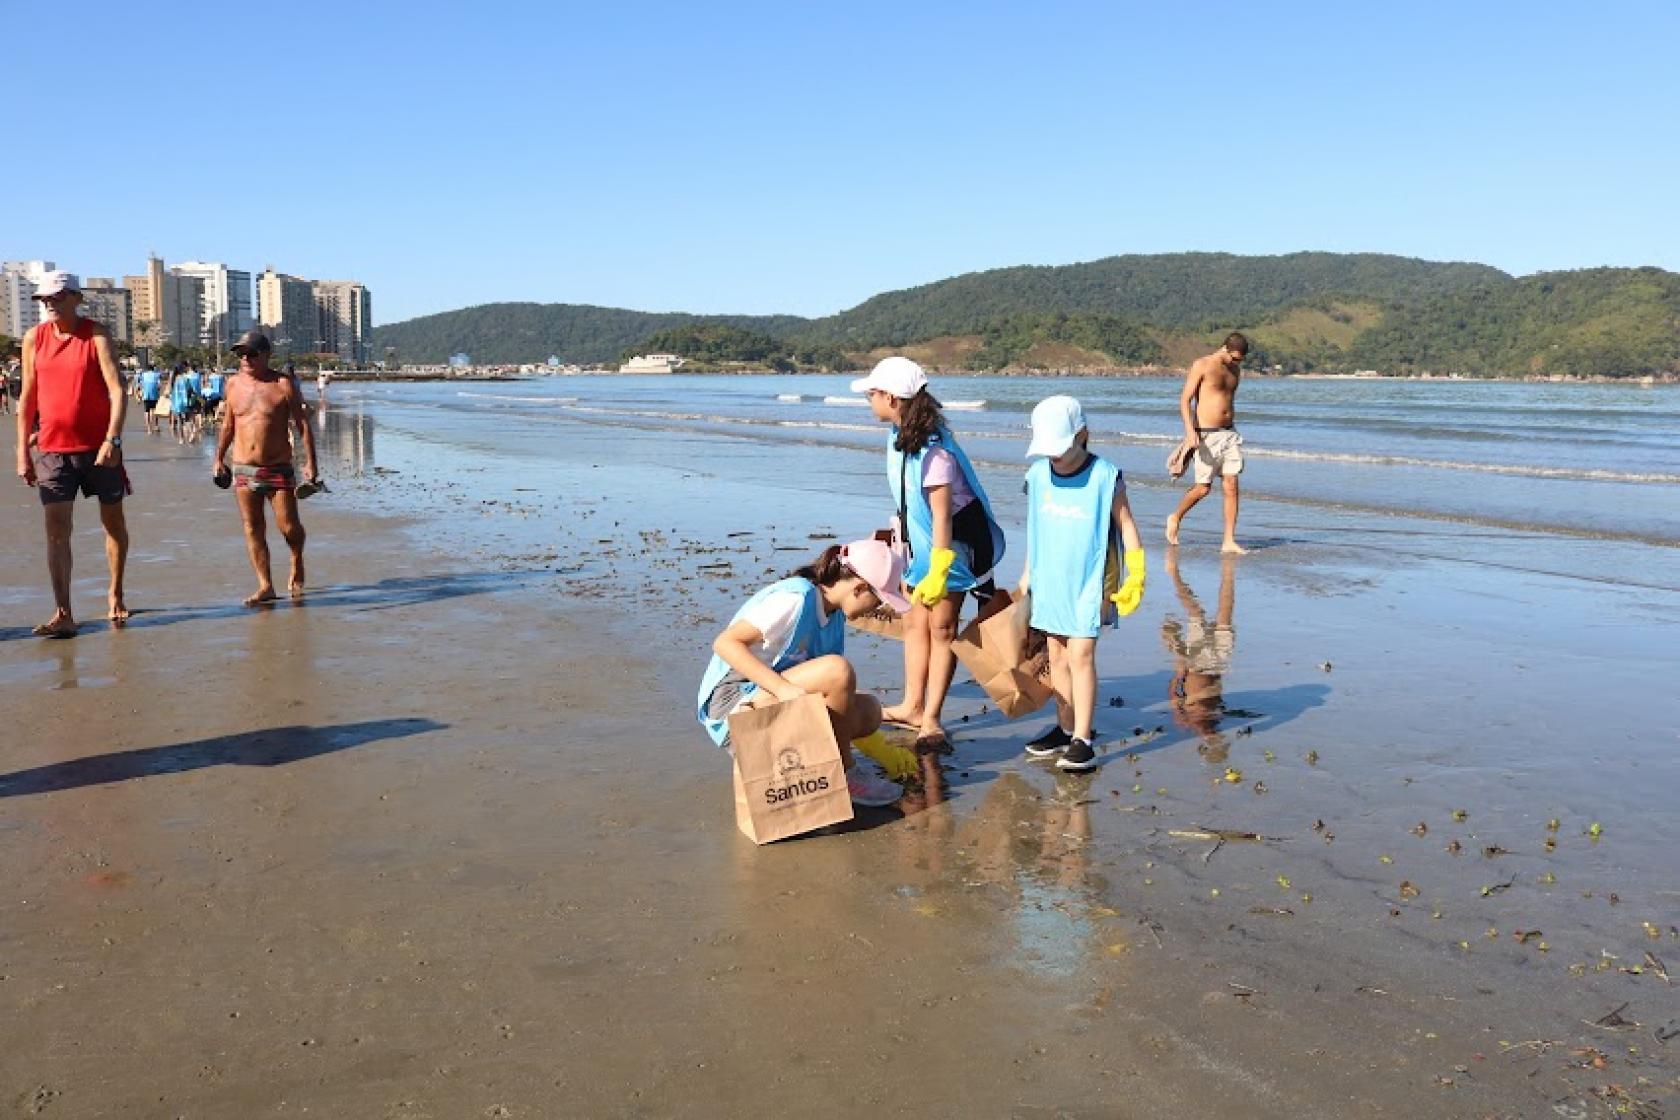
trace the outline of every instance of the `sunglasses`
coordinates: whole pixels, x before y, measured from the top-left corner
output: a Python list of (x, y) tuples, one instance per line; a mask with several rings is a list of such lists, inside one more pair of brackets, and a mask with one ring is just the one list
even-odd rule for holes
[(34, 297), (37, 301), (50, 304), (55, 304), (69, 299), (73, 293), (66, 291), (51, 295), (41, 296)]

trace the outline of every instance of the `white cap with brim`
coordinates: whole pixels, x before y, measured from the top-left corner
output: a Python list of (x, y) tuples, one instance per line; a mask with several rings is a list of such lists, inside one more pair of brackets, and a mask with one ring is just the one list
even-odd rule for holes
[(37, 285), (32, 298), (39, 300), (56, 296), (66, 291), (80, 292), (79, 278), (75, 274), (61, 270), (46, 273)]
[(852, 392), (884, 391), (899, 399), (911, 399), (927, 386), (928, 380), (922, 368), (913, 360), (900, 356), (891, 356), (880, 361), (867, 377), (852, 381), (851, 388)]
[(1058, 458), (1072, 447), (1079, 432), (1087, 427), (1082, 407), (1072, 396), (1058, 395), (1044, 399), (1035, 407), (1031, 416), (1032, 441), (1026, 453), (1027, 457), (1041, 457)]

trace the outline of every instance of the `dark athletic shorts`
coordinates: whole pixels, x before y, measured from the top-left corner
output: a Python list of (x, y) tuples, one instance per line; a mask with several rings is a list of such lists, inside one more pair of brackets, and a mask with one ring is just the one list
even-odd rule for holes
[(147, 412), (155, 411), (159, 397), (144, 397), (142, 400), (143, 410)]
[(121, 465), (103, 467), (95, 465), (97, 452), (52, 453), (39, 451), (36, 455), (36, 469), (40, 499), (43, 505), (74, 501), (78, 491), (85, 497), (96, 497), (101, 504), (119, 504), (129, 491), (127, 476)]

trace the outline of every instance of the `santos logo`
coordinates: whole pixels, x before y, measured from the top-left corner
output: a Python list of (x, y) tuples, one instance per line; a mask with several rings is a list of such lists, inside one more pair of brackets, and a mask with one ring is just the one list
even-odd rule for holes
[(785, 748), (776, 755), (776, 772), (786, 783), (779, 786), (773, 785), (766, 788), (764, 794), (767, 804), (773, 805), (791, 800), (799, 796), (826, 791), (831, 787), (827, 774), (813, 778), (796, 776), (805, 769), (801, 754), (793, 748)]
[(1072, 520), (1084, 518), (1088, 516), (1087, 512), (1081, 507), (1077, 505), (1060, 504), (1047, 497), (1040, 505), (1040, 512), (1049, 517)]

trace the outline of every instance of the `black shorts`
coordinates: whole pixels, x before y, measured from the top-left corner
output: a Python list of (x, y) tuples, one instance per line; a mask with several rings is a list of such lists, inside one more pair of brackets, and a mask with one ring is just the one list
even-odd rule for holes
[(144, 397), (141, 402), (144, 411), (149, 412), (155, 411), (159, 398), (155, 397)]
[(37, 487), (42, 505), (74, 501), (79, 490), (83, 497), (96, 497), (104, 505), (120, 503), (128, 492), (128, 482), (123, 466), (96, 466), (97, 452), (80, 452), (64, 453), (36, 452)]

